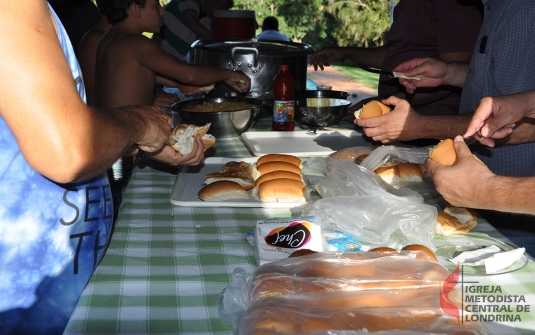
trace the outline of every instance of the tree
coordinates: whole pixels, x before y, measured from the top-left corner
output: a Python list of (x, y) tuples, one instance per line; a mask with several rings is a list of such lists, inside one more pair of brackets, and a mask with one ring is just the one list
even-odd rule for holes
[(384, 33), (389, 30), (390, 22), (390, 0), (353, 0), (349, 1), (343, 0), (329, 0), (325, 10), (336, 18), (336, 23), (331, 33), (333, 37), (337, 40), (339, 46), (378, 46), (383, 45)]

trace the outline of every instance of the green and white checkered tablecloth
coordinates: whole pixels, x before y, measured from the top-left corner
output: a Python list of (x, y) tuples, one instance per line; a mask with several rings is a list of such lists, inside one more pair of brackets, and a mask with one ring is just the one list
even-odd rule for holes
[[(136, 168), (127, 188), (113, 235), (106, 254), (84, 291), (66, 329), (65, 334), (232, 334), (231, 329), (219, 319), (217, 306), (219, 294), (230, 281), (233, 270), (239, 267), (250, 273), (255, 269), (254, 250), (245, 239), (245, 235), (252, 230), (257, 220), (277, 216), (291, 216), (287, 209), (235, 208), (193, 208), (173, 206), (169, 201), (176, 175), (154, 167)], [(524, 296), (525, 303), (510, 303), (513, 309), (520, 305), (530, 305), (530, 312), (501, 313), (520, 316), (522, 321), (500, 322), (487, 322), (486, 326), (491, 334), (535, 334), (535, 263), (531, 260), (525, 268), (512, 273), (494, 276), (463, 278), (474, 286), (483, 287), (500, 287), (503, 295)], [(214, 150), (218, 156), (234, 157), (251, 156), (239, 138), (218, 141)], [(494, 237), (503, 237), (487, 223), (480, 220), (477, 230)], [(435, 239), (437, 246), (455, 244), (455, 240), (439, 238)], [(257, 129), (270, 129), (260, 124)]]

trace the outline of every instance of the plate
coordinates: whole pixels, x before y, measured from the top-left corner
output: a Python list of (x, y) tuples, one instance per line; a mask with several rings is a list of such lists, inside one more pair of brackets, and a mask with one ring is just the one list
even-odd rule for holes
[[(507, 241), (491, 237), (482, 233), (472, 232), (471, 233), (454, 235), (435, 240), (437, 249), (435, 253), (439, 259), (439, 262), (448, 269), (452, 271), (456, 268), (457, 264), (448, 260), (455, 257), (461, 253), (467, 251), (471, 251), (490, 246), (495, 245), (503, 251), (508, 251), (520, 248), (512, 243)], [(529, 258), (525, 252), (522, 257), (510, 266), (494, 273), (487, 274), (484, 265), (478, 266), (472, 266), (462, 265), (462, 275), (491, 276), (513, 272), (521, 269), (528, 263)]]
[[(219, 201), (203, 201), (198, 198), (198, 192), (204, 185), (205, 177), (207, 173), (218, 172), (225, 163), (232, 161), (244, 161), (250, 163), (255, 163), (258, 158), (254, 157), (245, 158), (241, 157), (212, 157), (204, 159), (202, 163), (196, 166), (183, 166), (177, 175), (170, 199), (171, 204), (186, 207), (249, 207), (272, 208), (290, 208), (302, 205), (304, 203), (276, 203), (262, 202), (248, 190), (249, 200), (242, 199)], [(306, 197), (315, 197), (312, 195), (306, 195)]]
[(350, 147), (363, 146), (378, 146), (369, 140), (363, 137), (362, 133), (352, 130), (320, 130), (316, 132), (303, 131), (285, 132), (278, 131), (258, 132), (248, 132), (244, 133), (240, 136), (242, 140), (255, 157), (273, 153), (288, 154), (305, 157), (320, 156), (326, 156), (335, 151)]

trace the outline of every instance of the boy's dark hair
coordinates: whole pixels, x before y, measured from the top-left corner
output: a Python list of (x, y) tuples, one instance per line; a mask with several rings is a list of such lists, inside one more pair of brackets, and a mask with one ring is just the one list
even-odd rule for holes
[(96, 4), (97, 7), (101, 16), (105, 16), (105, 8), (107, 0), (95, 0)]
[(265, 18), (262, 25), (262, 30), (278, 30), (278, 19), (272, 16), (269, 16)]
[(114, 25), (126, 19), (128, 15), (127, 10), (131, 4), (136, 4), (142, 7), (145, 7), (146, 0), (104, 0), (102, 2), (104, 9), (104, 13), (108, 20), (108, 22)]

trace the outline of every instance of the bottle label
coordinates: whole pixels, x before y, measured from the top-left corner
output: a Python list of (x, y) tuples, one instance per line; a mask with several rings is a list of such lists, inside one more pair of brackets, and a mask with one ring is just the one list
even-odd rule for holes
[(273, 121), (281, 123), (290, 122), (294, 121), (294, 101), (285, 101), (275, 100), (273, 110)]

